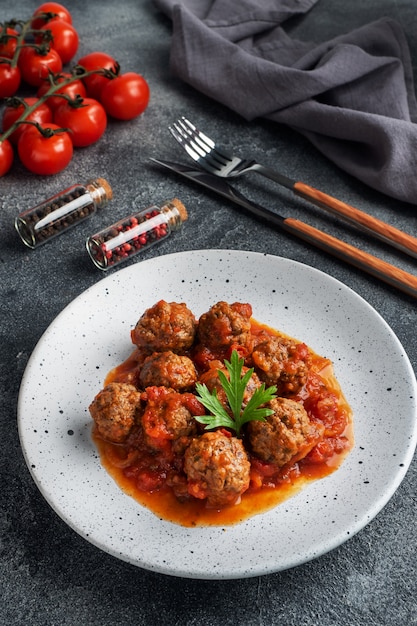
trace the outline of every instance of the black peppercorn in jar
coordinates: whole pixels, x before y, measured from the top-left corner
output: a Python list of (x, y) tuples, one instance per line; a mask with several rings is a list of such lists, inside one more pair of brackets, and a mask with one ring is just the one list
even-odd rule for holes
[(139, 252), (143, 252), (152, 245), (165, 239), (174, 231), (179, 229), (188, 216), (185, 206), (177, 198), (163, 203), (162, 206), (152, 206), (140, 212), (125, 218), (105, 229), (88, 238), (86, 242), (87, 250), (94, 264), (101, 270), (107, 270), (121, 263)]
[(112, 190), (106, 179), (98, 178), (89, 181), (85, 184), (75, 184), (32, 208), (19, 214), (15, 220), (15, 227), (24, 244), (33, 249), (82, 221), (95, 212), (97, 208), (103, 208), (112, 198)]

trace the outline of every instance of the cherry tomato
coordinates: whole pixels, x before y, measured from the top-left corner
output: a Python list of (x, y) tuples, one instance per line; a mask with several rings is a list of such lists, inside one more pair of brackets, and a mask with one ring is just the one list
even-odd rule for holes
[(111, 80), (106, 84), (101, 93), (100, 99), (107, 113), (117, 119), (128, 120), (138, 116), (147, 108), (150, 96), (150, 92), (148, 84), (142, 76), (132, 72), (121, 75)]
[(67, 102), (62, 103), (56, 110), (54, 114), (54, 122), (58, 125), (69, 129), (72, 131), (70, 135), (73, 145), (77, 147), (84, 147), (92, 144), (98, 140), (104, 133), (107, 125), (107, 115), (102, 105), (96, 100), (89, 98), (84, 98), (82, 106), (74, 106)]
[[(69, 63), (76, 53), (79, 45), (79, 37), (75, 28), (70, 24), (60, 19), (54, 18), (46, 24), (39, 30), (43, 32), (50, 31), (52, 38), (50, 45), (60, 56), (63, 64)], [(36, 38), (37, 43), (42, 42), (42, 32)]]
[[(7, 26), (5, 31), (4, 26), (0, 25), (0, 57), (13, 58), (17, 45), (17, 41), (15, 37), (17, 37), (19, 33), (14, 29)], [(12, 37), (8, 37), (7, 35), (12, 35)]]
[[(82, 66), (85, 70), (89, 71), (102, 68), (112, 70), (116, 73), (118, 65), (114, 58), (103, 52), (94, 52), (86, 55), (78, 60), (78, 65)], [(83, 79), (85, 85), (89, 96), (99, 100), (101, 91), (105, 85), (109, 82), (109, 79), (102, 75), (97, 74), (93, 74)]]
[(8, 139), (0, 141), (0, 176), (5, 175), (10, 169), (13, 162), (14, 154), (12, 145)]
[[(57, 15), (61, 19), (70, 24), (72, 24), (72, 17), (70, 13), (67, 8), (60, 4), (55, 2), (46, 2), (41, 5), (37, 8), (33, 14), (34, 18), (40, 14), (45, 13), (52, 13)], [(42, 27), (46, 22), (45, 18), (39, 17), (37, 19), (33, 19), (31, 25), (33, 29), (38, 29)]]
[[(24, 104), (18, 104), (17, 106), (9, 105), (4, 108), (2, 122), (3, 132), (9, 129), (13, 123), (17, 121), (25, 110)], [(52, 112), (46, 103), (41, 103), (26, 119), (26, 120), (35, 122), (44, 123), (52, 122)], [(14, 132), (9, 136), (9, 140), (13, 143), (17, 143), (21, 135), (31, 126), (27, 124), (20, 124)], [(22, 99), (30, 107), (38, 101), (38, 98), (32, 97)]]
[(41, 85), (43, 80), (48, 76), (49, 71), (55, 74), (61, 72), (62, 68), (62, 62), (58, 53), (52, 48), (45, 54), (39, 53), (37, 49), (33, 47), (25, 47), (21, 49), (18, 61), (18, 66), (21, 72), (22, 79), (30, 85), (37, 87)]
[[(39, 175), (53, 175), (63, 170), (70, 163), (73, 153), (73, 145), (69, 133), (65, 131), (54, 134), (48, 137), (43, 136), (36, 126), (29, 126), (25, 132), (20, 138), (18, 144), (18, 153), (21, 161), (28, 170)], [(40, 124), (43, 129), (49, 129), (52, 131), (60, 130), (56, 124)]]
[(15, 95), (20, 85), (21, 78), (20, 71), (18, 67), (13, 67), (8, 63), (0, 61), (0, 98), (10, 97)]
[[(55, 92), (55, 94), (64, 94), (73, 100), (77, 95), (83, 98), (86, 98), (86, 89), (81, 79), (72, 82), (62, 87)], [(66, 99), (57, 95), (53, 95), (47, 98), (47, 103), (51, 110), (53, 111), (65, 101)], [(51, 85), (48, 80), (44, 80), (38, 90), (36, 95), (40, 98), (49, 90)], [(71, 74), (63, 72), (59, 76), (55, 77), (55, 83), (60, 83), (71, 77)]]

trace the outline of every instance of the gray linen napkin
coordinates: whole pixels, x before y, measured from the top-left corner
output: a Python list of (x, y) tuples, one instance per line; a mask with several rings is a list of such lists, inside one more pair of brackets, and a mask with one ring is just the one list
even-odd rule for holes
[(325, 155), (344, 170), (374, 188), (395, 198), (417, 204), (417, 106), (414, 89), (412, 66), (407, 42), (401, 26), (390, 18), (382, 19), (322, 43), (304, 42), (289, 37), (282, 26), (285, 20), (308, 11), (319, 0), (243, 0), (154, 0), (155, 5), (173, 21), (173, 28), (170, 63), (172, 71), (179, 77), (203, 93), (220, 102), (246, 119), (265, 118), (288, 126), (303, 134)]

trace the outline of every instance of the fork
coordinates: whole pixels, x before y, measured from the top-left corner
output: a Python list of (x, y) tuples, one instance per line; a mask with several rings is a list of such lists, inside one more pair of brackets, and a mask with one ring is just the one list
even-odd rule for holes
[(256, 172), (276, 182), (301, 197), (350, 223), (371, 235), (413, 257), (417, 259), (417, 239), (390, 225), (358, 209), (316, 189), (300, 181), (293, 180), (253, 160), (243, 159), (228, 153), (221, 148), (211, 139), (183, 116), (169, 127), (171, 134), (187, 153), (201, 168), (214, 175), (224, 178), (236, 178), (248, 172)]

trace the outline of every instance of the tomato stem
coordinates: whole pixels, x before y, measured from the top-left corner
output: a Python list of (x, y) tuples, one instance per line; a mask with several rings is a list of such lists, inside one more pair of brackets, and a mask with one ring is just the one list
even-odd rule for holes
[(71, 132), (71, 130), (67, 128), (63, 128), (53, 129), (49, 127), (43, 127), (37, 122), (29, 120), (26, 120), (19, 123), (24, 124), (31, 125), (35, 126), (41, 135), (46, 138), (49, 138), (55, 135), (60, 134), (64, 132)]
[[(19, 20), (11, 20), (4, 23), (4, 34), (2, 38), (8, 39), (12, 38), (16, 39), (16, 47), (14, 55), (13, 55), (11, 67), (16, 67), (17, 65), (21, 49), (25, 47), (31, 47), (37, 49), (42, 54), (46, 54), (48, 51), (46, 44), (50, 39), (50, 35), (48, 36), (47, 31), (43, 31), (39, 29), (33, 29), (31, 26), (33, 19), (33, 15), (29, 20), (25, 21)], [(35, 34), (37, 33), (42, 34), (44, 39), (44, 43), (40, 45), (25, 42), (26, 38), (29, 34)], [(51, 12), (45, 12), (36, 16), (37, 18), (41, 17), (47, 23), (55, 17), (58, 17), (58, 14)], [(15, 29), (20, 26), (20, 31), (17, 35), (11, 34), (7, 34), (7, 27)]]
[(21, 28), (19, 33), (16, 37), (16, 49), (13, 56), (11, 67), (17, 67), (18, 61), (20, 54), (20, 52), (23, 46), (25, 39), (30, 29), (32, 19), (29, 20), (25, 22), (17, 21), (12, 23), (16, 26), (20, 26)]
[(32, 43), (21, 43), (23, 44), (18, 44), (17, 49), (30, 48), (34, 49), (40, 56), (45, 56), (49, 53), (50, 49), (50, 48), (49, 44), (45, 43), (38, 44)]
[(62, 76), (60, 74), (54, 75), (50, 72), (48, 79), (51, 85), (47, 92), (40, 97), (36, 102), (29, 106), (27, 104), (24, 99), (15, 97), (9, 99), (9, 102), (19, 103), (24, 105), (25, 109), (17, 120), (5, 131), (0, 136), (0, 143), (9, 137), (21, 123), (25, 121), (30, 114), (34, 111), (52, 95), (61, 88), (78, 80), (94, 74), (106, 75), (109, 70), (105, 70), (104, 68), (86, 71), (80, 66), (74, 66), (71, 76), (58, 83), (54, 81), (56, 78)]

